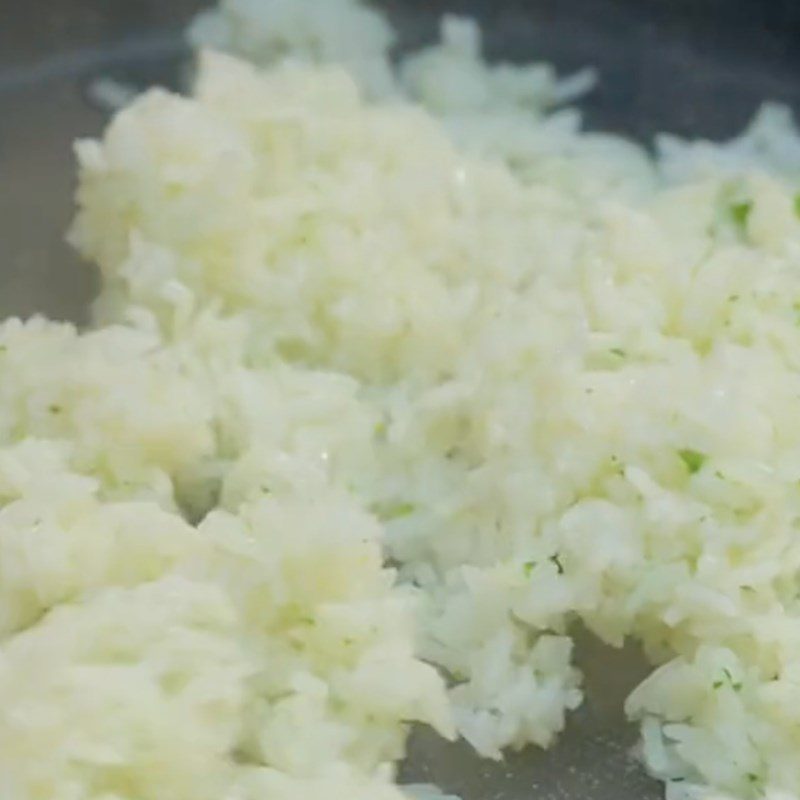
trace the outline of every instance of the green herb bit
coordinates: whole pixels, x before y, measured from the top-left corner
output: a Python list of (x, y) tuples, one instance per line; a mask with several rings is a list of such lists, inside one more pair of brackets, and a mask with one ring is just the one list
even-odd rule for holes
[(800, 194), (796, 194), (794, 200), (794, 206), (795, 214), (800, 217)]
[(523, 564), (523, 572), (526, 578), (530, 578), (532, 573), (536, 566), (536, 561), (528, 561)]
[(722, 671), (725, 679), (718, 679), (712, 684), (714, 689), (719, 689), (727, 682), (733, 690), (737, 692), (741, 691), (743, 684), (738, 681), (734, 681), (732, 674), (727, 668), (723, 668)]
[(394, 504), (389, 504), (379, 509), (379, 515), (387, 520), (393, 520), (409, 516), (416, 510), (416, 506), (412, 503), (408, 502), (399, 502)]
[(563, 576), (564, 572), (564, 568), (560, 560), (559, 554), (555, 554), (550, 556), (549, 560), (556, 566), (558, 574)]
[(60, 405), (53, 404), (48, 407), (49, 414), (57, 415), (62, 413), (63, 409)]
[(707, 459), (706, 455), (698, 451), (691, 449), (683, 449), (678, 451), (678, 454), (685, 465), (690, 474), (696, 474), (702, 467)]
[(730, 206), (730, 213), (735, 223), (740, 227), (745, 227), (754, 204), (750, 201), (743, 201), (741, 202), (735, 203)]
[(610, 349), (610, 353), (620, 358), (626, 358), (626, 351), (621, 348), (615, 347)]
[(617, 455), (610, 455), (610, 460), (614, 471), (616, 475), (624, 476), (625, 472), (625, 467), (622, 463)]

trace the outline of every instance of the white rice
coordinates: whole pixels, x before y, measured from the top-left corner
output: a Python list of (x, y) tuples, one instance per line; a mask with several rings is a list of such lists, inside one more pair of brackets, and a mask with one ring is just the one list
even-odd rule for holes
[[(357, 441), (371, 438), (375, 412), (360, 407), (351, 378), (285, 366), (268, 371), (250, 371), (242, 362), (239, 326), (196, 319), (193, 342), (166, 346), (144, 318), (137, 327), (111, 326), (80, 335), (71, 326), (35, 319), (26, 324), (12, 319), (0, 328), (0, 683), (0, 795), (6, 800), (41, 798), (286, 798), (399, 799), (392, 782), (393, 764), (402, 754), (409, 721), (426, 721), (450, 737), (453, 728), (441, 677), (414, 657), (414, 599), (408, 589), (395, 587), (392, 571), (382, 568), (381, 527), (346, 488), (333, 486), (326, 473), (329, 458), (361, 465)], [(203, 521), (192, 528), (177, 511)]]
[(352, 0), (222, 0), (218, 8), (199, 15), (189, 27), (188, 38), (194, 46), (233, 51), (250, 62), (264, 66), (286, 61), (306, 63), (341, 63), (358, 81), (363, 90), (375, 97), (384, 97), (396, 92), (396, 83), (389, 61), (389, 51), (394, 41), (394, 34), (387, 22), (377, 11)]
[[(474, 24), (449, 17), (441, 43), (390, 67), (391, 30), (379, 15), (348, 0), (230, 0), (192, 26), (192, 40), (243, 56), (259, 66), (206, 52), (192, 98), (151, 91), (117, 116), (100, 142), (80, 142), (81, 179), (72, 241), (102, 270), (103, 286), (91, 334), (41, 321), (6, 323), (0, 333), (0, 694), (0, 793), (5, 798), (221, 798), (398, 798), (391, 765), (402, 756), (407, 721), (424, 720), (448, 736), (454, 724), (483, 756), (500, 757), (504, 748), (551, 744), (583, 697), (569, 633), (577, 619), (614, 646), (633, 636), (658, 667), (627, 701), (628, 714), (642, 723), (642, 757), (672, 797), (799, 797), (800, 569), (800, 316), (800, 141), (786, 111), (768, 106), (745, 135), (725, 146), (662, 139), (658, 160), (622, 138), (581, 133), (579, 114), (559, 106), (591, 87), (591, 72), (560, 81), (549, 66), (486, 66)], [(418, 655), (436, 663), (451, 681), (447, 703), (440, 678), (416, 657), (411, 610), (419, 605)], [(382, 565), (382, 545), (400, 566), (400, 586)]]

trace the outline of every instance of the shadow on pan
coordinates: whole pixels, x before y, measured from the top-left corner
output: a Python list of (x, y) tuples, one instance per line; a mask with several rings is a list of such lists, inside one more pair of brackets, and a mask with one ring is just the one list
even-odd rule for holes
[[(414, 47), (435, 38), (438, 18), (445, 12), (466, 13), (483, 21), (488, 56), (516, 61), (547, 60), (564, 72), (592, 64), (600, 71), (601, 85), (584, 104), (587, 127), (626, 134), (646, 142), (658, 131), (720, 139), (736, 134), (764, 99), (780, 100), (800, 110), (800, 4), (793, 0), (456, 0), (387, 0), (384, 4), (400, 29), (402, 46)], [(186, 57), (179, 30), (203, 4), (188, 0), (34, 0), (5, 13), (0, 31), (0, 316), (41, 314), (84, 322), (93, 289), (93, 272), (75, 258), (63, 240), (72, 210), (74, 177), (71, 143), (76, 137), (100, 133), (107, 116), (87, 101), (86, 87), (94, 77), (109, 76), (136, 86), (178, 85)], [(565, 734), (550, 752), (531, 750), (511, 755), (505, 763), (479, 761), (465, 745), (446, 745), (424, 731), (416, 732), (402, 776), (408, 780), (437, 782), (468, 800), (564, 800), (581, 797), (645, 800), (661, 796), (660, 788), (642, 774), (629, 754), (637, 734), (621, 717), (623, 697), (646, 673), (641, 657), (631, 649), (615, 652), (582, 635), (577, 659), (587, 670), (588, 701), (572, 718)]]

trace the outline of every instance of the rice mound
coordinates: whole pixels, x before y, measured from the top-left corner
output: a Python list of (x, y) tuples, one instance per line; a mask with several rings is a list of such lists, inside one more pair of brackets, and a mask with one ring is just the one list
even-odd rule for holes
[(0, 449), (0, 479), (4, 503), (0, 516), (0, 698), (4, 711), (0, 724), (0, 786), (4, 798), (294, 798), (299, 797), (400, 798), (391, 784), (391, 763), (402, 754), (407, 720), (424, 720), (449, 733), (449, 714), (436, 672), (413, 657), (412, 597), (393, 585), (393, 573), (382, 568), (378, 524), (347, 498), (319, 484), (312, 499), (280, 488), (231, 512), (216, 509), (194, 528), (174, 513), (144, 500), (104, 501), (98, 480), (70, 468), (70, 448), (63, 440), (29, 439)]
[(381, 15), (350, 0), (227, 0), (192, 26), (192, 42), (232, 53), (204, 52), (192, 97), (151, 90), (117, 115), (101, 141), (79, 142), (80, 184), (71, 241), (101, 270), (102, 286), (90, 332), (38, 319), (0, 327), (0, 795), (11, 800), (115, 800), (401, 798), (393, 773), (411, 720), (464, 736), (482, 756), (498, 758), (507, 747), (551, 744), (583, 697), (570, 634), (578, 619), (608, 644), (641, 641), (656, 669), (628, 698), (627, 713), (642, 724), (642, 758), (672, 798), (800, 797), (798, 684), (800, 472), (800, 141), (786, 110), (767, 105), (744, 135), (725, 145), (660, 138), (656, 156), (622, 138), (581, 132), (579, 112), (563, 106), (591, 87), (591, 71), (560, 80), (549, 66), (486, 65), (474, 23), (446, 17), (441, 42), (391, 64), (393, 33)]
[(0, 699), (0, 794), (9, 800), (116, 798), (147, 800), (294, 798), (400, 799), (392, 765), (402, 756), (409, 722), (427, 722), (449, 737), (454, 729), (440, 676), (415, 657), (415, 596), (383, 564), (381, 526), (348, 489), (329, 478), (326, 466), (343, 447), (342, 466), (356, 462), (361, 429), (373, 430), (372, 415), (359, 407), (349, 378), (288, 367), (255, 373), (244, 366), (237, 325), (197, 324), (191, 345), (170, 345), (144, 322), (77, 333), (72, 326), (35, 319), (25, 324), (11, 319), (0, 328)]

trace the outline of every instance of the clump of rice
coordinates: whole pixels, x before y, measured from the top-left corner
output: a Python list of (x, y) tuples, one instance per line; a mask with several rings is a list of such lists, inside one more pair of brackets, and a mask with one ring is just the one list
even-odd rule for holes
[[(92, 333), (37, 320), (0, 329), (0, 703), (0, 786), (4, 797), (160, 798), (398, 798), (391, 766), (402, 754), (407, 721), (421, 720), (450, 735), (453, 724), (486, 757), (530, 743), (550, 745), (582, 698), (569, 627), (578, 619), (611, 645), (638, 638), (658, 668), (627, 700), (630, 717), (642, 720), (642, 757), (675, 798), (793, 796), (800, 793), (797, 693), (800, 439), (798, 137), (784, 111), (768, 107), (745, 135), (725, 146), (662, 140), (657, 160), (629, 141), (581, 132), (578, 112), (561, 106), (591, 86), (590, 72), (560, 81), (548, 66), (486, 66), (474, 24), (445, 19), (442, 42), (389, 67), (390, 29), (379, 15), (352, 2), (230, 0), (194, 24), (192, 40), (244, 56), (260, 68), (224, 55), (205, 53), (193, 97), (151, 91), (116, 116), (101, 142), (80, 142), (81, 178), (72, 240), (102, 271)], [(451, 682), (447, 703), (440, 678), (415, 653), (440, 666)], [(382, 565), (384, 549), (399, 566), (401, 586)]]
[(0, 441), (9, 445), (31, 437), (69, 442), (70, 462), (76, 470), (100, 479), (105, 496), (154, 500), (171, 509), (177, 505), (174, 488), (176, 477), (215, 453), (211, 398), (182, 372), (178, 353), (163, 346), (156, 332), (115, 325), (79, 335), (72, 325), (35, 318), (25, 323), (12, 319), (0, 325)]
[(393, 585), (393, 573), (382, 568), (378, 524), (348, 498), (319, 484), (311, 497), (279, 488), (240, 507), (237, 513), (215, 510), (196, 528), (150, 501), (103, 501), (98, 480), (71, 470), (67, 446), (55, 440), (29, 439), (0, 450), (0, 482), (5, 503), (0, 511), (0, 697), (4, 711), (0, 724), (0, 788), (7, 799), (42, 797), (234, 798), (400, 798), (391, 784), (391, 763), (402, 754), (407, 720), (426, 720), (448, 735), (450, 722), (438, 675), (413, 657), (411, 596)]
[(351, 0), (222, 0), (218, 7), (197, 16), (188, 29), (188, 39), (194, 46), (230, 51), (253, 63), (269, 67), (280, 62), (321, 63), (337, 63), (345, 66), (366, 92), (375, 97), (384, 97), (397, 92), (396, 81), (390, 64), (389, 51), (394, 42), (394, 34), (386, 19), (376, 10)]

